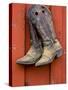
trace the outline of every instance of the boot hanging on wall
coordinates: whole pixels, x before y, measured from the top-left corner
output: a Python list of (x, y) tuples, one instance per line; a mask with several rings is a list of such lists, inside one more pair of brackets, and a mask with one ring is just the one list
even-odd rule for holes
[(47, 6), (35, 5), (34, 5), (29, 9), (28, 14), (29, 22), (30, 26), (31, 30), (30, 28), (31, 42), (31, 48), (30, 48), (25, 56), (17, 60), (16, 63), (21, 64), (34, 64), (35, 62), (35, 66), (39, 66), (51, 63), (54, 59), (56, 57), (60, 57), (62, 55), (63, 51), (60, 43), (56, 37), (56, 35), (54, 31), (52, 18), (51, 13)]

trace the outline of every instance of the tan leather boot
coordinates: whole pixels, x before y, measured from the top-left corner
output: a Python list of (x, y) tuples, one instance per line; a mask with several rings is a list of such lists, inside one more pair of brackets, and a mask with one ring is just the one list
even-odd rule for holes
[(21, 64), (33, 64), (39, 59), (42, 54), (42, 52), (36, 49), (32, 46), (31, 47), (25, 56), (17, 60), (16, 63)]
[(39, 66), (51, 63), (54, 59), (56, 57), (54, 56), (59, 57), (62, 55), (63, 51), (61, 46), (58, 40), (56, 38), (55, 42), (56, 41), (51, 47), (47, 46), (44, 47), (44, 50), (42, 56), (39, 60), (40, 61), (36, 62), (35, 66)]

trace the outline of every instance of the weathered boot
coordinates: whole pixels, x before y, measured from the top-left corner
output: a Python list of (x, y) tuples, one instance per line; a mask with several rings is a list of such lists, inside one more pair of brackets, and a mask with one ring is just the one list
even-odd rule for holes
[(39, 52), (41, 51), (36, 49), (32, 46), (31, 47), (25, 56), (17, 60), (16, 63), (21, 64), (34, 64), (40, 57), (42, 53), (43, 52)]
[(50, 10), (49, 10), (47, 6), (35, 5), (34, 6), (33, 5), (31, 9), (30, 7), (30, 17), (32, 18), (30, 18), (35, 29), (38, 33), (42, 39), (43, 47), (44, 50), (42, 56), (35, 65), (36, 66), (47, 64), (53, 61), (56, 55), (58, 57), (62, 55), (62, 48), (59, 42), (56, 38), (56, 35), (54, 31), (53, 23)]
[(42, 56), (39, 60), (40, 61), (36, 62), (35, 66), (39, 66), (51, 63), (54, 59), (56, 57), (60, 57), (63, 53), (62, 47), (61, 46), (58, 40), (56, 39), (54, 44), (51, 46), (44, 46), (44, 50)]
[(28, 51), (25, 56), (17, 60), (16, 63), (21, 64), (33, 64), (41, 57), (43, 49), (42, 51), (42, 45), (41, 41), (38, 36), (36, 31), (32, 23), (30, 15), (31, 11), (29, 9), (28, 16), (30, 27), (30, 34), (31, 38), (30, 36), (31, 42), (31, 47)]

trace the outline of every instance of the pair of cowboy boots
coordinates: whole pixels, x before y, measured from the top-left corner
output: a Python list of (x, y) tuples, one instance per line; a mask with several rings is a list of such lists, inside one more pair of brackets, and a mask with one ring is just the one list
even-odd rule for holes
[(35, 66), (39, 66), (51, 63), (53, 61), (55, 57), (59, 57), (61, 56), (63, 51), (62, 50), (61, 44), (60, 43), (56, 37), (56, 35), (54, 31), (52, 17), (51, 18), (51, 13), (47, 7), (48, 6), (34, 5), (29, 9), (28, 14), (28, 15), (30, 26), (31, 30), (30, 28), (31, 42), (31, 47), (28, 51), (25, 56), (17, 60), (16, 63), (21, 64), (35, 64)]

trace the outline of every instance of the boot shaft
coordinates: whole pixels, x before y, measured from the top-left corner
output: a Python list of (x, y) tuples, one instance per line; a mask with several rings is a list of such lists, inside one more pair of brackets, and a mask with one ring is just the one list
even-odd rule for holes
[(54, 41), (56, 37), (54, 30), (52, 18), (52, 16), (50, 10), (46, 7), (48, 6), (34, 5), (29, 9), (28, 14), (29, 18), (31, 23), (32, 23), (34, 29), (34, 26), (36, 30), (40, 35), (41, 37), (43, 42), (46, 42), (47, 40), (50, 41), (54, 42)]

